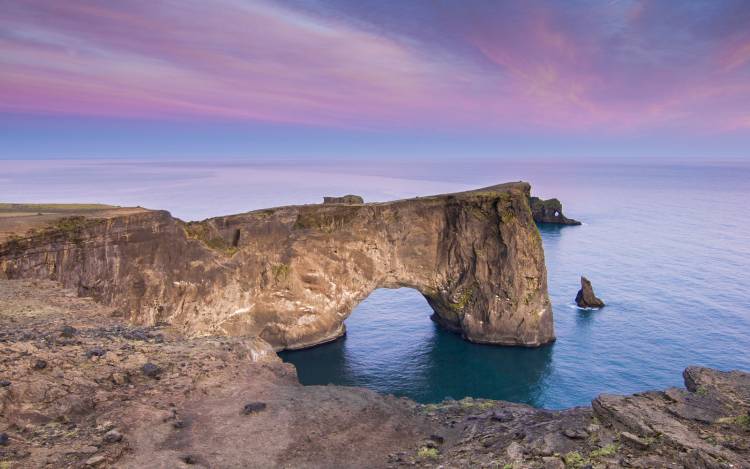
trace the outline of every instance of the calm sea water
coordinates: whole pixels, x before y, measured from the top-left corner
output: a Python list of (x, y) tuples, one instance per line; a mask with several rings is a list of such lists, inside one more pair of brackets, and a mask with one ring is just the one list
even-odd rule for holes
[[(627, 393), (682, 384), (681, 370), (691, 364), (750, 370), (750, 164), (729, 165), (656, 163), (620, 164), (596, 161), (520, 162), (497, 160), (338, 162), (139, 162), (90, 160), (45, 162), (0, 160), (0, 202), (96, 202), (164, 208), (187, 220), (283, 204), (318, 202), (323, 195), (358, 193), (371, 201), (462, 190), (518, 179), (530, 181), (537, 196), (561, 198), (567, 215), (586, 222), (580, 227), (541, 227), (558, 339), (553, 345), (536, 349), (508, 348), (471, 344), (435, 326), (429, 319), (432, 310), (415, 290), (378, 290), (357, 307), (346, 323), (349, 332), (343, 340), (308, 350), (284, 353), (282, 358), (295, 364), (302, 383), (358, 385), (427, 402), (467, 396), (503, 399), (552, 408), (586, 404), (601, 392)], [(592, 280), (595, 291), (609, 305), (601, 311), (581, 311), (572, 304), (582, 274)]]
[[(430, 309), (423, 297), (411, 289), (378, 290), (357, 307), (346, 323), (349, 332), (344, 339), (309, 350), (283, 353), (283, 358), (296, 365), (301, 381), (306, 384), (332, 383), (362, 386), (427, 402), (468, 396), (510, 400), (553, 409), (586, 404), (600, 392), (628, 393), (682, 384), (681, 372), (687, 365), (702, 365), (726, 369), (750, 369), (750, 172), (743, 168), (662, 166), (658, 167), (613, 167), (538, 169), (532, 174), (543, 187), (555, 187), (568, 215), (585, 221), (582, 227), (541, 226), (558, 340), (553, 345), (535, 349), (510, 348), (470, 344), (430, 322)], [(587, 276), (608, 306), (599, 311), (578, 310), (573, 303), (581, 273)]]

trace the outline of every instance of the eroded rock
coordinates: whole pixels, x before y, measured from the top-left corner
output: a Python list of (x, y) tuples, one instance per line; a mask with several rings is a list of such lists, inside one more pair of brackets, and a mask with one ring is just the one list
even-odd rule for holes
[(562, 203), (556, 198), (544, 200), (537, 197), (530, 197), (529, 202), (534, 220), (538, 223), (544, 223), (566, 225), (581, 225), (581, 222), (576, 220), (565, 217), (562, 211)]
[(324, 204), (363, 204), (364, 200), (361, 196), (349, 194), (344, 196), (338, 197), (334, 197), (328, 196), (324, 197)]
[(335, 203), (276, 208), (188, 223), (177, 220), (164, 211), (129, 211), (120, 217), (115, 210), (108, 218), (74, 217), (0, 244), (0, 274), (8, 278), (50, 278), (119, 310), (136, 323), (151, 325), (166, 323), (177, 325), (189, 336), (207, 335), (259, 336), (278, 350), (301, 348), (333, 340), (344, 333), (343, 322), (357, 304), (378, 288), (410, 287), (421, 291), (434, 311), (436, 322), (474, 342), (506, 345), (539, 346), (555, 339), (541, 239), (529, 207), (530, 186), (525, 183), (510, 183), (467, 192), (380, 203), (362, 204)]
[(595, 296), (591, 282), (587, 278), (582, 276), (581, 279), (581, 287), (576, 296), (575, 301), (578, 306), (584, 308), (600, 308), (605, 306), (604, 302)]

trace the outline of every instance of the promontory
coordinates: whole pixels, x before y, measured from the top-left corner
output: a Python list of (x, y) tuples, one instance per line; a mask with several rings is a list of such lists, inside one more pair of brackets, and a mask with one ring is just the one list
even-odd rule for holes
[(96, 208), (48, 219), (23, 233), (0, 239), (0, 275), (8, 279), (27, 278), (49, 279), (120, 310), (134, 325), (172, 324), (188, 336), (222, 335), (259, 337), (278, 350), (307, 347), (335, 339), (344, 333), (343, 323), (355, 306), (377, 288), (411, 287), (423, 294), (434, 311), (433, 319), (442, 326), (460, 333), (468, 341), (504, 345), (539, 346), (555, 339), (541, 238), (530, 209), (530, 185), (519, 181), (465, 192), (378, 203), (350, 203), (345, 197), (335, 203), (280, 207), (186, 223), (161, 210)]

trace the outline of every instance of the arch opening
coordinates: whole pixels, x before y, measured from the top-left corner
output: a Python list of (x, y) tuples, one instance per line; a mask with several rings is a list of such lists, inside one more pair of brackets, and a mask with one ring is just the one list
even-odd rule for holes
[(470, 343), (429, 318), (435, 313), (422, 293), (410, 287), (382, 287), (376, 289), (357, 305), (345, 321), (346, 334), (337, 340), (303, 350), (287, 350), (279, 353), (282, 359), (296, 366), (300, 382), (305, 385), (320, 385), (333, 384), (365, 387), (379, 392), (403, 396), (425, 403), (441, 401), (448, 398), (481, 397), (535, 403), (538, 396), (539, 384), (547, 375), (551, 358), (551, 346), (539, 349), (505, 348)]

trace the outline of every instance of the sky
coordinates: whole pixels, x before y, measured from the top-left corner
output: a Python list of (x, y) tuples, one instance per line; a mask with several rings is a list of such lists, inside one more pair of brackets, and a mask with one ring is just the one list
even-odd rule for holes
[(193, 159), (232, 158), (277, 159), (313, 158), (430, 159), (493, 158), (659, 158), (750, 159), (750, 2), (745, 0), (669, 1), (622, 0), (512, 1), (260, 0), (131, 0), (122, 2), (71, 0), (0, 0), (0, 159), (93, 158)]

